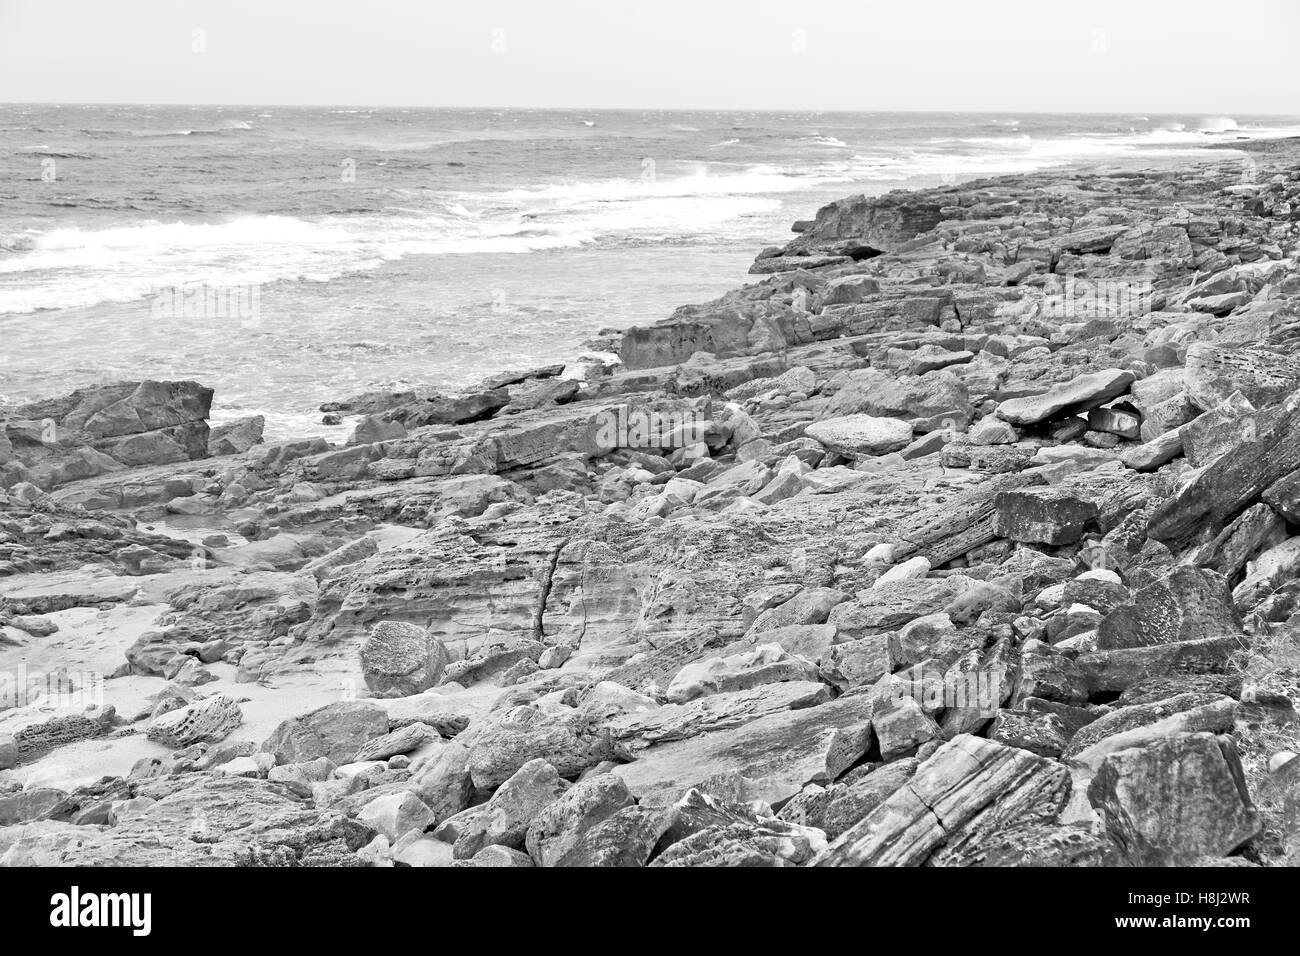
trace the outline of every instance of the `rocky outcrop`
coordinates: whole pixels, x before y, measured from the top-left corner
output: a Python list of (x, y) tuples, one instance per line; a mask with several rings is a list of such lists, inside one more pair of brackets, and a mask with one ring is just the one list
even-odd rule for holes
[(194, 382), (143, 381), (122, 383), (79, 390), (67, 396), (8, 408), (0, 424), (6, 440), (0, 445), (0, 488), (26, 481), (48, 489), (130, 466), (165, 464), (207, 457), (209, 436), (208, 417), (214, 392)]
[[(45, 691), (88, 693), (78, 673), (120, 663), (98, 706), (56, 712), (43, 697), (0, 711), (0, 858), (6, 863), (241, 863), (427, 866), (992, 866), (1269, 864), (1300, 859), (1289, 795), (1297, 772), (1294, 632), (1300, 625), (1300, 393), (1290, 357), (1300, 336), (1300, 164), (1278, 152), (1248, 192), (1219, 168), (1047, 172), (834, 203), (755, 263), (755, 282), (647, 327), (604, 331), (592, 347), (622, 355), (502, 374), (457, 394), (370, 393), (328, 407), (363, 417), (346, 445), (313, 438), (258, 445), (259, 422), (206, 431), (207, 391), (187, 382), (109, 386), (11, 413), (0, 436), (0, 670), (51, 664)], [(103, 752), (126, 765), (135, 769), (85, 785), (67, 769)]]

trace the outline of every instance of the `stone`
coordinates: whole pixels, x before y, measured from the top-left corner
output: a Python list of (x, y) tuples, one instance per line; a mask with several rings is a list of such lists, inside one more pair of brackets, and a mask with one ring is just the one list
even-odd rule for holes
[(1228, 669), (1230, 659), (1244, 647), (1243, 637), (1211, 637), (1205, 639), (1110, 650), (1101, 650), (1079, 655), (1074, 666), (1085, 681), (1089, 695), (1120, 693), (1137, 684), (1153, 677), (1222, 674)]
[(1091, 430), (1117, 435), (1123, 438), (1132, 440), (1139, 439), (1142, 421), (1141, 415), (1131, 405), (1123, 404), (1106, 407), (1093, 408), (1088, 414), (1088, 425)]
[(388, 693), (398, 696), (409, 696), (421, 693), (438, 683), (448, 662), (448, 654), (444, 644), (423, 627), (399, 621), (384, 621), (374, 625), (360, 652), (362, 672), (368, 687), (378, 693)]
[(554, 714), (528, 706), (519, 706), (475, 723), (456, 739), (469, 749), (469, 771), (475, 787), (482, 790), (496, 789), (531, 760), (542, 759), (550, 763), (561, 776), (570, 777), (615, 756), (613, 741), (608, 733), (595, 726), (582, 713)]
[(421, 833), (436, 820), (433, 812), (413, 793), (408, 791), (381, 795), (368, 803), (357, 813), (357, 818), (393, 842), (412, 832)]
[(475, 790), (470, 770), (470, 753), (463, 743), (453, 740), (440, 747), (425, 760), (412, 766), (408, 787), (430, 808), (436, 824), (465, 810), (470, 806)]
[(541, 810), (528, 826), (525, 841), (529, 855), (538, 866), (567, 866), (569, 857), (581, 846), (585, 833), (625, 808), (634, 805), (633, 797), (622, 779), (606, 772), (578, 782), (557, 799)]
[(1135, 379), (1133, 373), (1117, 369), (1108, 369), (1079, 376), (1040, 395), (1009, 399), (999, 404), (996, 412), (999, 417), (1014, 425), (1031, 425), (1051, 419), (1071, 416), (1104, 404), (1126, 392)]
[(879, 456), (905, 448), (912, 441), (913, 433), (911, 425), (898, 419), (876, 417), (863, 414), (858, 414), (826, 419), (808, 426), (805, 430), (805, 434), (833, 450), (852, 457)]
[(848, 697), (817, 706), (768, 715), (741, 727), (652, 746), (638, 753), (636, 761), (616, 767), (611, 771), (621, 777), (642, 806), (669, 806), (691, 787), (720, 772), (733, 772), (753, 781), (755, 797), (776, 804), (796, 794), (807, 782), (831, 782), (867, 751), (871, 741), (870, 722), (875, 706), (863, 697)]
[(834, 840), (873, 810), (911, 778), (920, 764), (916, 758), (903, 758), (884, 765), (871, 765), (853, 770), (841, 781), (826, 787), (811, 785), (787, 803), (778, 814), (782, 820), (822, 830), (830, 840)]
[(243, 717), (240, 705), (234, 699), (224, 695), (214, 695), (176, 710), (169, 711), (153, 719), (145, 733), (148, 738), (173, 749), (179, 749), (197, 743), (215, 743), (225, 739), (242, 723)]
[(994, 530), (998, 535), (1022, 542), (1055, 545), (1070, 544), (1079, 541), (1089, 524), (1096, 521), (1099, 515), (1098, 508), (1093, 502), (1062, 486), (1053, 486), (1045, 488), (1027, 488), (999, 493), (994, 502)]
[(665, 692), (665, 699), (672, 703), (683, 703), (703, 696), (731, 691), (745, 690), (768, 683), (797, 680), (816, 680), (816, 664), (790, 655), (778, 644), (763, 644), (754, 650), (728, 657), (713, 657), (685, 666), (672, 680)]
[(339, 765), (349, 762), (365, 743), (388, 733), (389, 725), (387, 714), (378, 705), (361, 701), (339, 701), (281, 723), (260, 748), (275, 756), (277, 764), (301, 763), (324, 757)]
[(872, 726), (878, 742), (882, 758), (888, 762), (913, 753), (923, 744), (938, 737), (940, 733), (939, 725), (927, 714), (916, 700), (909, 696), (892, 696), (886, 698), (879, 706), (872, 718)]
[(1187, 350), (1184, 376), (1188, 397), (1196, 406), (1207, 411), (1224, 404), (1233, 393), (1240, 393), (1256, 408), (1279, 402), (1300, 388), (1300, 364), (1291, 356), (1263, 347), (1229, 348), (1205, 342), (1195, 342)]
[(627, 806), (579, 833), (572, 847), (565, 855), (562, 865), (573, 867), (634, 867), (645, 866), (673, 822), (675, 815), (673, 809)]
[[(683, 704), (668, 704), (615, 717), (606, 724), (607, 731), (615, 739), (619, 750), (632, 758), (644, 747), (673, 740), (681, 740), (742, 725), (769, 714), (815, 706), (828, 701), (831, 695), (825, 685), (811, 678), (765, 684), (743, 690), (718, 693), (698, 698)], [(816, 677), (816, 667), (805, 662), (809, 678)]]
[(1097, 648), (1101, 650), (1139, 647), (1209, 638), (1236, 637), (1242, 634), (1242, 624), (1224, 576), (1208, 569), (1180, 566), (1135, 593), (1132, 604), (1118, 607), (1106, 615), (1097, 630)]
[(937, 853), (969, 852), (991, 836), (1015, 824), (1049, 817), (1062, 809), (1069, 791), (1069, 774), (1065, 767), (1024, 750), (963, 734), (946, 743), (920, 765), (912, 777), (813, 860), (813, 866), (918, 866), (934, 859)]
[(489, 800), (475, 815), (455, 841), (453, 854), (456, 859), (470, 859), (485, 846), (499, 845), (518, 850), (523, 849), (530, 826), (542, 811), (565, 793), (570, 784), (561, 779), (554, 766), (543, 759), (535, 759), (524, 764), (500, 786)]
[(1172, 461), (1184, 453), (1183, 436), (1180, 428), (1163, 433), (1143, 444), (1126, 449), (1121, 455), (1121, 461), (1127, 467), (1137, 471), (1153, 471)]
[(1141, 747), (1110, 753), (1102, 762), (1088, 789), (1089, 801), (1105, 823), (1108, 833), (1132, 865), (1180, 865), (1203, 855), (1226, 856), (1261, 831), (1261, 824), (1249, 795), (1233, 739), (1208, 733), (1182, 734)]
[(406, 755), (423, 747), (430, 742), (441, 742), (442, 738), (435, 729), (421, 722), (416, 722), (369, 741), (361, 747), (353, 757), (351, 762), (360, 762), (372, 760), (385, 760), (400, 755)]
[(262, 443), (265, 424), (265, 417), (260, 414), (241, 418), (221, 425), (211, 427), (208, 440), (208, 455), (214, 456), (242, 454), (255, 445)]
[(1275, 483), (1300, 470), (1300, 401), (1294, 397), (1281, 407), (1270, 425), (1253, 440), (1239, 445), (1232, 454), (1223, 455), (1198, 473), (1155, 509), (1148, 520), (1148, 535), (1174, 550), (1181, 550), (1194, 543), (1198, 537), (1212, 537)]

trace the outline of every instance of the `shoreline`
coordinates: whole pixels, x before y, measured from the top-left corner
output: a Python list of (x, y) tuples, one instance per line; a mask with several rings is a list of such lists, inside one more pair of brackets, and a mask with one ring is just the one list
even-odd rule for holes
[[(755, 260), (752, 282), (644, 327), (597, 331), (592, 351), (620, 355), (500, 374), (458, 394), (339, 396), (360, 424), (344, 446), (310, 438), (265, 445), (255, 421), (210, 431), (211, 391), (194, 382), (95, 388), (18, 408), (0, 431), (0, 666), (32, 658), (89, 673), (118, 658), (92, 713), (0, 708), (0, 863), (233, 862), (267, 851), (296, 862), (327, 851), (385, 865), (450, 865), (453, 860), (677, 865), (760, 858), (773, 865), (1297, 863), (1300, 842), (1274, 792), (1297, 769), (1295, 666), (1285, 639), (1300, 601), (1293, 481), (1300, 367), (1282, 352), (1300, 338), (1300, 138), (1259, 151), (1248, 181), (1218, 162), (1140, 171), (1088, 164), (835, 201)], [(549, 787), (600, 806), (537, 842), (497, 822), (514, 794)], [(200, 794), (231, 827), (217, 842), (196, 842), (167, 810)], [(234, 802), (251, 796), (297, 815), (288, 835), (270, 836), (235, 822)], [(944, 792), (951, 816), (927, 822), (914, 806)], [(1160, 794), (1150, 819), (1134, 817), (1132, 786)]]

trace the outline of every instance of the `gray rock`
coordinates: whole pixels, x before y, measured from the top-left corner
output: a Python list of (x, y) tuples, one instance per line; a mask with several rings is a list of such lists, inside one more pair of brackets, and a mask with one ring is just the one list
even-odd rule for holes
[(423, 692), (438, 683), (448, 662), (448, 654), (444, 645), (426, 629), (413, 624), (395, 621), (384, 621), (375, 625), (361, 649), (361, 667), (367, 686), (373, 691), (401, 696), (411, 696)]

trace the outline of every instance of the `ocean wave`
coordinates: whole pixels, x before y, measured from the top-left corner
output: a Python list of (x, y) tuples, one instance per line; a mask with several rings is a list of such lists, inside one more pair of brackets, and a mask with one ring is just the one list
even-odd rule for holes
[[(29, 313), (45, 309), (78, 308), (105, 302), (128, 302), (155, 295), (160, 289), (201, 283), (224, 286), (265, 285), (283, 281), (329, 281), (344, 275), (377, 269), (388, 262), (421, 255), (522, 254), (575, 248), (594, 243), (649, 243), (691, 239), (734, 221), (779, 210), (778, 198), (713, 192), (693, 177), (684, 183), (649, 184), (659, 188), (626, 190), (596, 183), (568, 190), (443, 197), (437, 208), (324, 219), (254, 214), (219, 223), (151, 222), (100, 229), (60, 228), (24, 237), (26, 249), (0, 258), (0, 314)], [(754, 188), (763, 181), (734, 176), (729, 188)]]
[(828, 136), (815, 135), (807, 138), (811, 142), (819, 146), (835, 148), (851, 148), (839, 138)]

